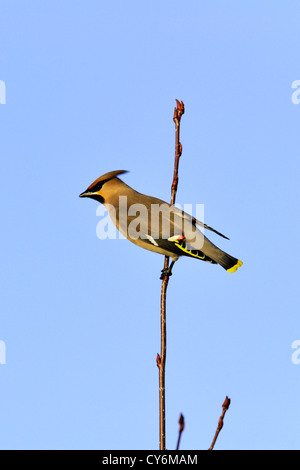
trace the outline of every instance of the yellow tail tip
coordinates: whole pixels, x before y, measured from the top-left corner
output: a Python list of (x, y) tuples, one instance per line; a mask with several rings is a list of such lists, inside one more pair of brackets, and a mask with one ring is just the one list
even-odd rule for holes
[(236, 265), (235, 265), (231, 268), (227, 270), (229, 273), (233, 273), (237, 271), (237, 269), (243, 265), (243, 262), (239, 260), (238, 261)]

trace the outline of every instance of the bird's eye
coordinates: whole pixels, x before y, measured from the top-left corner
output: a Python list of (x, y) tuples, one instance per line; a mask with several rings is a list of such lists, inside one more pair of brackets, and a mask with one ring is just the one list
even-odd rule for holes
[(98, 183), (92, 188), (91, 188), (93, 192), (97, 192), (100, 191), (101, 187), (102, 189), (103, 183), (104, 182), (100, 182)]

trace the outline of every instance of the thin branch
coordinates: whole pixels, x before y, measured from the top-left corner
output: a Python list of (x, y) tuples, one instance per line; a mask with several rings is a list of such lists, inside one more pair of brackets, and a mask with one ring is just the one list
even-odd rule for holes
[[(166, 352), (166, 293), (169, 280), (169, 275), (165, 275), (162, 282), (161, 295), (161, 354), (157, 356), (157, 365), (159, 369), (159, 440), (160, 450), (165, 450), (166, 443), (165, 428), (165, 374)], [(178, 175), (179, 161), (182, 151), (182, 146), (180, 142), (180, 121), (184, 111), (184, 105), (182, 101), (180, 102), (176, 100), (177, 105), (175, 109), (173, 118), (175, 125), (175, 159), (173, 180), (171, 190), (171, 204), (175, 204), (178, 182)], [(167, 270), (169, 266), (169, 257), (165, 256), (164, 266), (164, 270)]]
[(226, 413), (229, 408), (231, 401), (226, 395), (226, 398), (222, 406), (223, 410), (222, 415), (220, 416), (216, 432), (212, 443), (210, 448), (207, 450), (213, 450), (217, 439), (220, 432), (223, 427), (224, 422), (224, 418)]
[(179, 423), (179, 427), (178, 438), (176, 449), (178, 452), (180, 443), (181, 436), (185, 426), (184, 416), (181, 413), (178, 423)]

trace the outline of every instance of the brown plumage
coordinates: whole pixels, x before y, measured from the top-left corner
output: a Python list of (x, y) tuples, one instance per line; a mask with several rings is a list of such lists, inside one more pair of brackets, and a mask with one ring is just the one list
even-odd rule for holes
[(207, 239), (196, 226), (200, 226), (212, 231), (223, 237), (227, 238), (219, 232), (175, 207), (159, 199), (139, 193), (123, 182), (118, 176), (128, 172), (122, 169), (104, 174), (94, 181), (80, 196), (92, 198), (105, 205), (113, 222), (121, 233), (134, 244), (151, 251), (171, 257), (174, 263), (180, 256), (194, 257), (215, 264), (219, 264), (229, 272), (234, 272), (241, 266), (242, 262), (221, 250)]

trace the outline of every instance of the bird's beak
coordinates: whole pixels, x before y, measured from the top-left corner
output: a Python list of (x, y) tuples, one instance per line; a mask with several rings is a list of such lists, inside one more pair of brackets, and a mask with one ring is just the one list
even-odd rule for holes
[(85, 190), (87, 191), (82, 192), (79, 196), (80, 197), (89, 197), (95, 193)]

